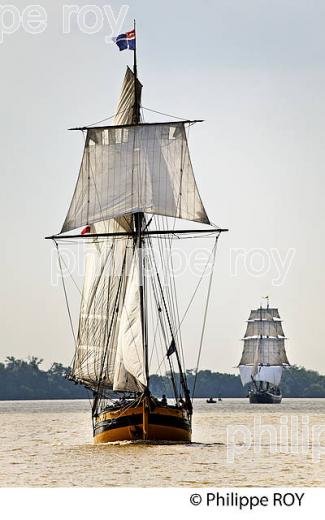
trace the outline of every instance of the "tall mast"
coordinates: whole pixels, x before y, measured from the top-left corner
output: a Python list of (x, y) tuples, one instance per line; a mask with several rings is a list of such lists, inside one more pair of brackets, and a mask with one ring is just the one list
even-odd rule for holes
[[(140, 313), (142, 332), (143, 339), (144, 357), (145, 369), (147, 384), (149, 387), (149, 372), (148, 353), (147, 320), (145, 304), (145, 281), (143, 259), (143, 244), (144, 240), (143, 231), (145, 218), (143, 212), (137, 212), (135, 215), (135, 227), (136, 237), (135, 244), (138, 251), (139, 269), (139, 286), (140, 298)], [(137, 125), (140, 123), (140, 109), (138, 91), (137, 64), (136, 37), (136, 22), (134, 19), (135, 46), (134, 49), (134, 62), (133, 66), (134, 80), (134, 97), (135, 101), (133, 119), (134, 117), (134, 124)]]
[(134, 55), (133, 74), (134, 72), (134, 97), (135, 101), (133, 119), (134, 117), (134, 124), (139, 124), (140, 120), (140, 109), (138, 91), (138, 87), (137, 66), (137, 49), (136, 26), (136, 22), (134, 19), (134, 32), (135, 36)]

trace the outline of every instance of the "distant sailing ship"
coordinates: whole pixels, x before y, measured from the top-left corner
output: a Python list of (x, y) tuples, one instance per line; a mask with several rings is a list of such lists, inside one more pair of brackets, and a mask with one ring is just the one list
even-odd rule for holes
[(244, 343), (243, 351), (239, 366), (241, 381), (244, 386), (250, 383), (249, 398), (251, 403), (280, 403), (282, 399), (281, 391), (279, 387), (282, 375), (283, 368), (289, 366), (285, 348), (285, 336), (283, 331), (282, 324), (278, 309), (270, 307), (267, 296), (267, 308), (261, 307), (251, 311), (248, 321), (246, 332), (243, 339)]
[[(189, 153), (186, 130), (194, 121), (146, 123), (140, 118), (142, 86), (137, 77), (135, 31), (132, 46), (134, 53), (134, 69), (127, 68), (115, 117), (112, 126), (91, 126), (79, 128), (85, 135), (85, 145), (79, 175), (70, 207), (60, 234), (49, 237), (55, 241), (60, 259), (59, 244), (64, 238), (71, 242), (85, 240), (87, 244), (86, 264), (75, 353), (69, 376), (71, 380), (86, 387), (91, 393), (94, 443), (129, 440), (191, 441), (192, 402), (185, 371), (176, 288), (171, 257), (173, 238), (213, 237), (212, 260), (215, 258), (217, 240), (223, 229), (211, 224), (202, 202), (195, 180)], [(160, 348), (161, 363), (166, 363), (170, 376), (170, 385), (174, 395), (173, 404), (152, 394), (149, 369), (153, 352)], [(177, 229), (177, 218), (207, 225), (194, 229)]]

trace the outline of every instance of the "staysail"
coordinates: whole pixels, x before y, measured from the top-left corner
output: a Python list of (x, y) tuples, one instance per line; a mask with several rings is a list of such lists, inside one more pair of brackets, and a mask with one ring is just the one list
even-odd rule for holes
[(240, 374), (243, 385), (252, 382), (252, 378), (256, 381), (265, 381), (275, 385), (279, 385), (282, 375), (283, 367), (289, 365), (285, 349), (285, 337), (278, 309), (266, 307), (251, 311), (245, 335), (243, 339), (244, 345), (241, 359), (239, 365)]

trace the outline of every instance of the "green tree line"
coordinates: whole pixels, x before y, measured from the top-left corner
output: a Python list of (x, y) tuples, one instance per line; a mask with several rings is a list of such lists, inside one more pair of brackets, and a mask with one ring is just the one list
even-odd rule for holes
[[(0, 400), (17, 400), (58, 399), (80, 399), (89, 397), (87, 391), (81, 386), (76, 384), (63, 377), (70, 371), (60, 363), (54, 363), (47, 371), (41, 369), (42, 359), (33, 356), (27, 360), (23, 360), (8, 356), (4, 363), (0, 363)], [(195, 396), (204, 398), (212, 396), (233, 397), (231, 398), (243, 397), (247, 396), (247, 387), (243, 388), (238, 375), (201, 370), (196, 375), (194, 370), (187, 370), (187, 380), (192, 394), (195, 379)], [(284, 397), (290, 397), (295, 398), (308, 397), (312, 398), (325, 397), (325, 376), (321, 375), (317, 371), (307, 370), (302, 367), (294, 366), (284, 370), (281, 386)], [(166, 376), (152, 375), (150, 379), (150, 386), (153, 394), (159, 396), (165, 394), (171, 398), (173, 394), (171, 380), (168, 374)], [(176, 385), (179, 386), (179, 380), (176, 380)]]
[[(316, 398), (321, 397), (325, 398), (325, 376), (315, 371), (296, 366), (293, 366), (284, 370), (281, 385), (282, 393), (284, 397), (295, 398)], [(208, 370), (202, 370), (197, 373), (195, 388), (195, 397), (215, 397), (219, 396), (233, 398), (242, 397), (246, 397), (248, 393), (248, 386), (243, 387), (239, 375), (215, 372)], [(151, 376), (150, 382), (153, 393), (158, 394), (164, 393), (168, 396), (172, 396), (172, 391), (170, 379), (166, 376)], [(195, 372), (191, 370), (187, 372), (187, 380), (192, 395), (195, 377)]]
[(49, 370), (45, 371), (40, 368), (43, 360), (36, 357), (31, 357), (26, 361), (10, 356), (6, 358), (5, 363), (0, 363), (0, 400), (17, 400), (78, 399), (87, 397), (87, 392), (83, 387), (79, 386), (64, 378), (64, 375), (69, 371), (60, 363), (53, 363)]

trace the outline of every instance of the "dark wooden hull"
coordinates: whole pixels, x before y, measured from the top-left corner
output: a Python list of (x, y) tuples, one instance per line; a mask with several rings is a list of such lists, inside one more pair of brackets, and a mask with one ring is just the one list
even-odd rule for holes
[(253, 404), (277, 404), (281, 403), (282, 399), (282, 395), (280, 394), (275, 394), (271, 392), (266, 391), (262, 392), (256, 391), (251, 391), (249, 394), (249, 402)]
[(127, 407), (124, 409), (104, 411), (96, 417), (94, 427), (94, 444), (121, 441), (133, 441), (137, 440), (162, 441), (191, 442), (191, 417), (184, 408), (169, 405), (152, 407), (150, 401), (146, 407), (142, 402), (135, 406)]

